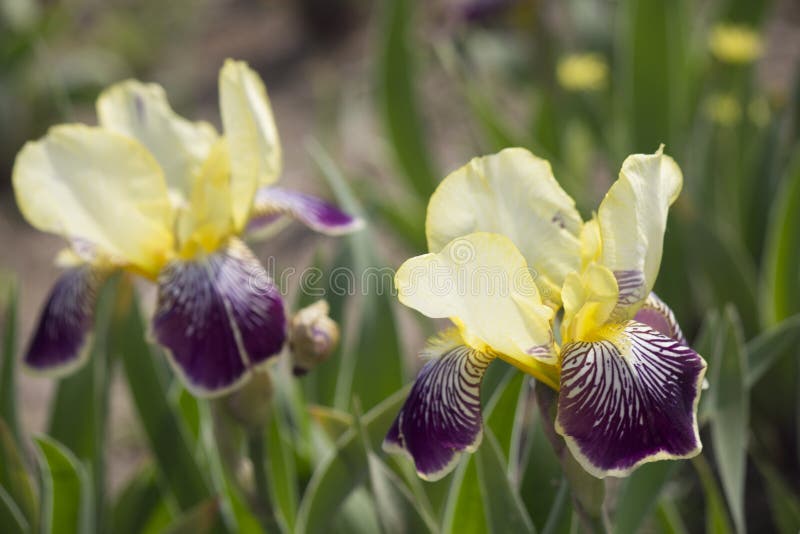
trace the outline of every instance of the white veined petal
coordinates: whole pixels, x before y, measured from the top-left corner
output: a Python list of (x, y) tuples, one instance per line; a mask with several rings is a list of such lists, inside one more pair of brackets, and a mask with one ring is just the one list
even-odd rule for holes
[(83, 239), (99, 247), (103, 253), (130, 263), (151, 274), (156, 273), (172, 252), (173, 242), (172, 226), (173, 214), (161, 169), (148, 151), (134, 140), (106, 130), (78, 125), (65, 125), (52, 128), (43, 139), (27, 143), (17, 156), (13, 173), (13, 183), (18, 205), (23, 214), (31, 224), (41, 230), (61, 235), (68, 239)]
[(496, 154), (474, 159), (445, 178), (431, 197), (428, 207), (426, 228), (429, 250), (437, 253), (449, 242), (457, 237), (474, 232), (491, 232), (503, 234), (511, 239), (537, 274), (536, 281), (544, 299), (556, 302), (560, 300), (558, 292), (567, 274), (580, 268), (580, 235), (582, 220), (573, 200), (560, 186), (553, 176), (549, 163), (520, 148), (509, 148)]

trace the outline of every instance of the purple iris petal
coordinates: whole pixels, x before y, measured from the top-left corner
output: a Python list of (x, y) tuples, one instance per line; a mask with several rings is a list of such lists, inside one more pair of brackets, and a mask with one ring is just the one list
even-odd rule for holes
[(557, 423), (557, 429), (565, 438), (573, 454), (589, 472), (596, 476), (624, 476), (641, 463), (658, 459), (690, 457), (701, 450), (696, 421), (696, 406), (706, 365), (702, 358), (691, 349), (641, 323), (629, 321), (615, 339), (571, 343), (563, 348)]
[(340, 235), (354, 231), (360, 228), (363, 224), (361, 220), (346, 213), (334, 206), (314, 196), (277, 187), (261, 187), (256, 194), (253, 207), (253, 215), (248, 224), (248, 232), (262, 231), (267, 227), (277, 223), (284, 216), (289, 216), (303, 223), (313, 230), (330, 235)]
[(645, 324), (667, 336), (682, 344), (687, 344), (686, 340), (678, 323), (672, 311), (656, 294), (651, 292), (645, 302), (634, 317), (635, 321)]
[(169, 350), (176, 366), (192, 390), (200, 395), (217, 395), (233, 388), (249, 377), (249, 369), (281, 351), (285, 338), (285, 318), (282, 301), (278, 290), (254, 256), (240, 241), (232, 240), (224, 250), (195, 261), (174, 261), (160, 274), (157, 309), (153, 319), (153, 331), (157, 340)]
[(106, 273), (92, 268), (87, 264), (67, 269), (59, 278), (51, 292), (40, 317), (39, 322), (24, 358), (25, 365), (34, 370), (62, 375), (73, 370), (83, 363), (88, 355), (88, 348), (98, 290), (106, 278)]
[(480, 443), (482, 435), (482, 424), (480, 394), (480, 385), (485, 371), (491, 361), (491, 357), (464, 346), (451, 346), (437, 358), (430, 361), (423, 366), (405, 403), (384, 440), (384, 449), (388, 452), (405, 452), (413, 459), (418, 473), (425, 480), (439, 480), (454, 468), (461, 451), (473, 452)]

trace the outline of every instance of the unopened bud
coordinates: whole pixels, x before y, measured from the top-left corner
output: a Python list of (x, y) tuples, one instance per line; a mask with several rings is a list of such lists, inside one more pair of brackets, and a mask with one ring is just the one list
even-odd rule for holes
[(293, 370), (296, 375), (303, 375), (321, 363), (328, 359), (335, 349), (339, 340), (339, 329), (337, 324), (328, 316), (329, 306), (326, 300), (321, 300), (297, 312), (291, 321), (289, 331), (289, 344), (293, 360)]
[(250, 379), (243, 386), (221, 399), (228, 414), (247, 429), (258, 429), (265, 425), (269, 417), (272, 405), (273, 387), (269, 372), (263, 369), (254, 371)]

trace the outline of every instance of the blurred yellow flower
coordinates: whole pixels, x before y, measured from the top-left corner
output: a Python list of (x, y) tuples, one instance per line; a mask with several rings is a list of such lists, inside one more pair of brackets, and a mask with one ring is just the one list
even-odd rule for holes
[(721, 23), (714, 26), (711, 30), (708, 43), (711, 52), (720, 62), (739, 64), (750, 63), (761, 56), (763, 49), (761, 37), (750, 27), (743, 25)]
[(740, 121), (742, 114), (742, 108), (739, 102), (734, 95), (722, 93), (711, 94), (705, 101), (703, 108), (704, 113), (709, 120), (721, 126), (730, 126), (734, 125)]
[(771, 112), (768, 100), (763, 96), (759, 96), (750, 101), (748, 105), (748, 115), (751, 121), (758, 127), (764, 127), (768, 125), (771, 117)]
[(597, 53), (570, 54), (560, 59), (557, 68), (557, 78), (560, 85), (568, 91), (599, 91), (606, 87), (608, 80), (608, 65), (604, 57)]

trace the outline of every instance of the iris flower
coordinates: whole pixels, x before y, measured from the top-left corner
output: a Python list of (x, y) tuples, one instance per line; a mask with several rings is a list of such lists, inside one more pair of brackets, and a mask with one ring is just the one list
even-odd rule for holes
[(23, 361), (32, 370), (63, 375), (85, 362), (97, 292), (109, 274), (122, 269), (142, 276), (158, 284), (158, 297), (151, 330), (154, 338), (166, 348), (171, 362), (194, 394), (219, 395), (243, 383), (255, 368), (280, 351), (286, 338), (286, 319), (280, 292), (241, 238), (252, 230), (275, 226), (283, 218), (292, 217), (321, 232), (336, 235), (356, 229), (361, 222), (317, 198), (272, 186), (281, 172), (281, 148), (264, 82), (245, 63), (227, 60), (219, 74), (219, 97), (223, 136), (209, 123), (188, 121), (174, 113), (161, 86), (128, 80), (108, 88), (97, 98), (98, 127), (75, 124), (54, 126), (42, 139), (27, 143), (16, 158), (12, 181), (21, 213), (35, 228), (64, 237), (69, 245), (58, 257), (65, 269), (50, 295)]
[(707, 364), (688, 346), (671, 310), (652, 291), (660, 265), (668, 209), (680, 192), (683, 177), (677, 164), (659, 149), (655, 154), (629, 156), (593, 218), (584, 223), (571, 198), (559, 186), (548, 163), (517, 147), (475, 160), (447, 176), (429, 200), (426, 229), (430, 253), (407, 260), (397, 272), (396, 283), (401, 302), (432, 318), (448, 318), (455, 325), (430, 341), (422, 353), (425, 363), (384, 442), (385, 450), (410, 455), (421, 478), (437, 480), (452, 470), (462, 452), (473, 452), (482, 440), (480, 391), (483, 375), (493, 360), (500, 358), (559, 392), (555, 427), (581, 465), (595, 477), (624, 476), (643, 463), (660, 459), (692, 457), (701, 450), (695, 412)]

